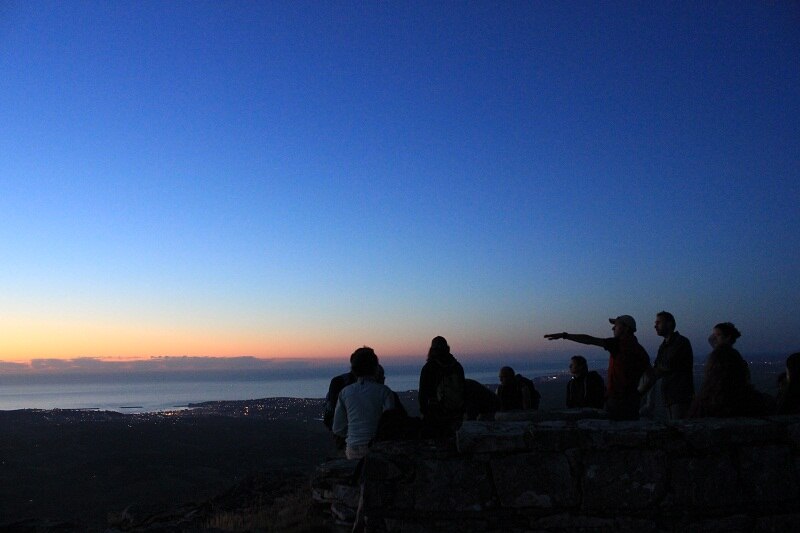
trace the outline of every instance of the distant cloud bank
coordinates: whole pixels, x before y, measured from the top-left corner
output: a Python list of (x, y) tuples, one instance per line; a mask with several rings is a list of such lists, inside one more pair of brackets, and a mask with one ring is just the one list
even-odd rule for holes
[(45, 358), (32, 360), (28, 363), (20, 362), (0, 362), (0, 373), (9, 374), (107, 374), (130, 373), (152, 373), (171, 372), (178, 373), (201, 372), (260, 372), (278, 371), (282, 372), (311, 370), (332, 366), (331, 361), (300, 359), (263, 359), (250, 356), (231, 357), (167, 356), (159, 356), (146, 359), (108, 359), (87, 357), (70, 359)]

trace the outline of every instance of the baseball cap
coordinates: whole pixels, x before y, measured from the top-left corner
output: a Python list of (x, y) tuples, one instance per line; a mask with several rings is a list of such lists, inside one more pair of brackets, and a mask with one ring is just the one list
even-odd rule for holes
[(615, 318), (609, 318), (609, 322), (613, 324), (619, 321), (623, 324), (627, 326), (632, 332), (636, 332), (636, 323), (633, 317), (629, 315), (621, 315)]

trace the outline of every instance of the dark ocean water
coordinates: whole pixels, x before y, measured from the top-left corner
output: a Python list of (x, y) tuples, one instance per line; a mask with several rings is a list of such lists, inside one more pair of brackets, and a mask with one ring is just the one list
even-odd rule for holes
[[(191, 403), (219, 400), (243, 400), (273, 397), (324, 398), (331, 377), (347, 370), (346, 365), (295, 371), (253, 371), (176, 373), (23, 375), (0, 375), (0, 410), (31, 409), (96, 409), (133, 413), (158, 411), (184, 408)], [(758, 356), (749, 360), (754, 385), (765, 393), (774, 393), (776, 376), (784, 369), (782, 356)], [(541, 362), (529, 360), (512, 362), (516, 371), (531, 378), (541, 378), (566, 375), (568, 361), (567, 359)], [(419, 368), (415, 365), (398, 365), (386, 364), (386, 385), (397, 391), (415, 390), (418, 386)], [(485, 384), (496, 384), (498, 371), (501, 364), (497, 362), (478, 363), (464, 362), (466, 376)], [(590, 367), (603, 372), (607, 364), (607, 358), (589, 359)], [(697, 386), (702, 376), (702, 360), (696, 363)]]

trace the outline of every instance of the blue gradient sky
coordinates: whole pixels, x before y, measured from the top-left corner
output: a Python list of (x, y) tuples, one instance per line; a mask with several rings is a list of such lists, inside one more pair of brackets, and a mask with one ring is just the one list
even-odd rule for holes
[(611, 335), (607, 317), (628, 313), (638, 318), (640, 339), (653, 354), (658, 341), (651, 327), (656, 311), (670, 309), (701, 355), (713, 323), (732, 320), (742, 332), (742, 353), (800, 350), (800, 208), (800, 7), (795, 3), (418, 2), (2, 2), (0, 14), (0, 360), (182, 356), (343, 357), (365, 343), (385, 357), (424, 353), (433, 335), (446, 335), (457, 356), (573, 352), (578, 346), (541, 339), (550, 330)]

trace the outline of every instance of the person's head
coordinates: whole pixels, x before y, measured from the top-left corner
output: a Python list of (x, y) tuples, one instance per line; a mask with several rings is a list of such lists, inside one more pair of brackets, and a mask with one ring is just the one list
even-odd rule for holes
[(441, 336), (438, 336), (433, 338), (431, 342), (431, 346), (428, 353), (428, 360), (442, 360), (446, 358), (450, 353), (450, 348), (445, 338)]
[(500, 369), (499, 374), (499, 378), (500, 384), (504, 385), (510, 383), (513, 379), (515, 375), (515, 372), (512, 367), (505, 366)]
[(786, 370), (787, 382), (791, 384), (795, 387), (800, 383), (800, 351), (789, 356), (786, 361)]
[(376, 382), (383, 384), (385, 383), (385, 372), (383, 366), (377, 363), (374, 376)]
[(708, 340), (710, 345), (714, 349), (724, 346), (732, 346), (741, 335), (741, 334), (734, 324), (725, 321), (714, 326)]
[(636, 323), (633, 317), (629, 315), (622, 315), (615, 318), (609, 318), (609, 323), (613, 324), (612, 329), (614, 337), (617, 338), (633, 335), (636, 331)]
[(571, 374), (576, 375), (580, 375), (588, 372), (588, 364), (586, 359), (583, 356), (577, 355), (570, 358), (569, 370)]
[(655, 329), (658, 336), (667, 337), (675, 331), (676, 323), (674, 316), (670, 313), (665, 311), (662, 311), (656, 314)]
[(378, 364), (378, 358), (373, 349), (369, 347), (366, 346), (356, 349), (351, 356), (351, 371), (358, 377), (372, 377), (375, 375)]

